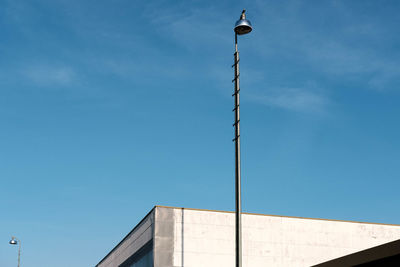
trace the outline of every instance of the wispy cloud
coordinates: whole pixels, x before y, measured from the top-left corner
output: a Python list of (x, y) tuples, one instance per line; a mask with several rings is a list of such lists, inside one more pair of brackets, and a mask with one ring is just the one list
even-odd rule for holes
[(329, 103), (329, 99), (324, 95), (311, 90), (308, 88), (276, 88), (272, 90), (267, 89), (262, 93), (256, 94), (252, 92), (248, 98), (253, 101), (269, 106), (276, 108), (281, 108), (286, 110), (299, 112), (324, 114), (328, 110), (326, 110)]
[[(225, 44), (231, 45), (233, 39), (230, 27), (232, 23), (230, 19), (221, 9), (217, 7), (218, 4), (199, 7), (192, 7), (176, 5), (166, 5), (162, 7), (154, 8), (154, 4), (149, 4), (144, 14), (160, 34), (190, 50), (196, 50), (200, 47), (203, 49), (211, 48), (215, 51)], [(230, 28), (226, 28), (228, 24)]]
[[(394, 31), (397, 27), (394, 21), (389, 20), (384, 21), (371, 10), (357, 11), (357, 3), (341, 1), (333, 2), (328, 5), (321, 5), (309, 6), (300, 1), (289, 1), (283, 5), (271, 5), (259, 0), (256, 5), (265, 13), (257, 17), (259, 25), (254, 34), (255, 41), (253, 47), (264, 60), (270, 60), (280, 57), (289, 64), (296, 64), (300, 63), (302, 68), (307, 70), (309, 74), (305, 79), (333, 79), (344, 82), (352, 81), (360, 87), (384, 91), (392, 89), (394, 84), (400, 84), (400, 65), (399, 56), (394, 47), (398, 38)], [(269, 34), (256, 34), (257, 29)], [(285, 77), (287, 81), (291, 77)]]
[(46, 65), (38, 65), (34, 66), (31, 66), (22, 70), (23, 79), (24, 78), (33, 83), (39, 86), (67, 86), (73, 83), (77, 82), (77, 75), (75, 71), (71, 67), (67, 67), (63, 66), (61, 67)]
[[(374, 51), (370, 48), (357, 48), (338, 42), (324, 42), (318, 46), (309, 44), (302, 49), (307, 56), (307, 59), (312, 65), (314, 69), (318, 69), (318, 72), (330, 75), (340, 76), (345, 80), (358, 80), (359, 84), (364, 84), (366, 88), (381, 90), (385, 90), (385, 88), (392, 83), (398, 83), (400, 80), (400, 64), (395, 59), (377, 55), (379, 51)], [(389, 86), (387, 90), (391, 89)]]

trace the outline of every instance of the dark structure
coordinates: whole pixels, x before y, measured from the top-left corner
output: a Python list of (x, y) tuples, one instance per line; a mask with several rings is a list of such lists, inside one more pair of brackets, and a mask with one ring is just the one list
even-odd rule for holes
[(352, 266), (363, 267), (396, 267), (400, 266), (400, 239), (395, 241), (387, 243), (351, 254), (323, 263), (313, 266), (316, 267), (348, 267)]

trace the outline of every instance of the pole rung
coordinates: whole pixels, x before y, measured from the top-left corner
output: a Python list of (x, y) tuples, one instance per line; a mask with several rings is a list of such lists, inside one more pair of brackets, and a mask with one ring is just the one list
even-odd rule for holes
[(236, 91), (235, 92), (235, 93), (231, 95), (234, 96), (239, 93), (240, 89)]
[(231, 140), (233, 141), (233, 142), (237, 140), (240, 136), (239, 134), (238, 136)]
[(239, 120), (232, 125), (233, 126), (234, 126), (240, 123), (240, 120)]
[(238, 61), (234, 63), (231, 67), (233, 68), (235, 65), (239, 63), (240, 59)]
[(232, 81), (233, 82), (237, 79), (238, 79), (240, 75), (237, 75), (237, 77), (236, 75)]

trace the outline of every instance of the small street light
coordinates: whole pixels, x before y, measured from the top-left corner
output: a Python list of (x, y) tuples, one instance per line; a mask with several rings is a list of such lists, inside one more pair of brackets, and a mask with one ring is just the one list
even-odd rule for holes
[(245, 10), (243, 10), (239, 20), (236, 23), (234, 28), (235, 36), (235, 43), (234, 64), (235, 72), (234, 74), (235, 90), (233, 95), (235, 99), (235, 105), (234, 109), (235, 115), (235, 121), (234, 125), (235, 129), (235, 139), (234, 137), (235, 145), (235, 205), (235, 249), (236, 267), (242, 267), (242, 237), (241, 214), (241, 174), (240, 151), (240, 103), (239, 94), (240, 90), (239, 81), (239, 55), (237, 41), (237, 36), (246, 34), (252, 32), (252, 26), (249, 20), (247, 20), (245, 14)]
[(15, 237), (13, 236), (12, 235), (10, 242), (9, 240), (9, 244), (13, 245), (17, 245), (17, 244), (19, 245), (18, 252), (18, 267), (20, 267), (20, 257), (21, 245), (21, 241)]

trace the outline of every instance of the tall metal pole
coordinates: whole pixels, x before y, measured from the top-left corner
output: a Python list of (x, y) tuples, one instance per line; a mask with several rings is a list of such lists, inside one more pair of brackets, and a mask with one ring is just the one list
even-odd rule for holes
[(240, 100), (239, 71), (239, 55), (237, 43), (237, 33), (235, 33), (235, 38), (234, 69), (234, 77), (235, 84), (234, 99), (235, 105), (234, 109), (235, 113), (235, 121), (234, 125), (235, 129), (235, 189), (235, 201), (236, 205), (235, 214), (235, 248), (236, 262), (235, 267), (242, 267), (242, 247), (241, 206), (241, 173), (240, 150)]
[(239, 71), (239, 54), (238, 50), (237, 39), (238, 35), (242, 35), (250, 33), (252, 31), (252, 27), (250, 21), (246, 19), (245, 10), (243, 10), (239, 20), (236, 23), (234, 28), (235, 34), (235, 42), (234, 65), (235, 72), (234, 73), (234, 79), (235, 85), (234, 92), (233, 96), (234, 96), (235, 105), (234, 109), (235, 115), (235, 121), (234, 125), (235, 129), (235, 139), (234, 137), (235, 145), (235, 207), (235, 257), (236, 267), (242, 267), (242, 232), (241, 209), (241, 172), (240, 149), (240, 100)]
[(18, 267), (20, 267), (20, 256), (21, 246), (21, 242), (22, 241), (18, 240), (19, 247), (18, 252)]

